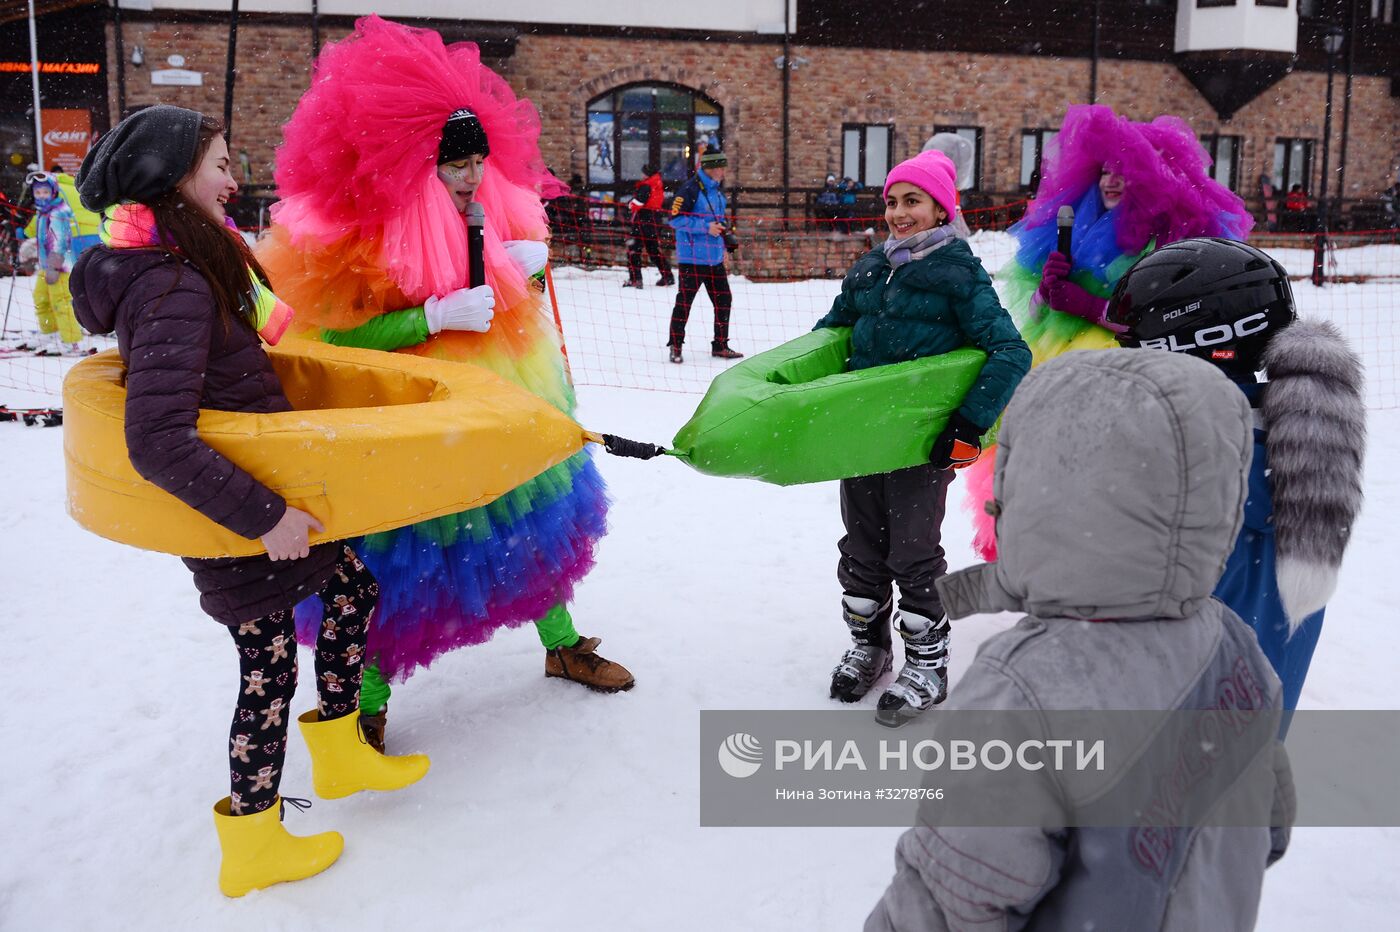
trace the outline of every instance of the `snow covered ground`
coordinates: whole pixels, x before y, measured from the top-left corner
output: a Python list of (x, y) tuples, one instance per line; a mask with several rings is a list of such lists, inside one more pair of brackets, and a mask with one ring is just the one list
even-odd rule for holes
[[(187, 571), (173, 558), (131, 550), (88, 535), (63, 514), (62, 431), (0, 424), (0, 622), (10, 694), (0, 732), (8, 766), (0, 782), (0, 929), (546, 929), (857, 929), (890, 877), (896, 829), (705, 829), (698, 821), (699, 709), (827, 709), (826, 678), (845, 641), (833, 568), (840, 525), (834, 484), (786, 488), (700, 476), (674, 461), (601, 460), (615, 500), (609, 533), (574, 608), (580, 631), (604, 637), (603, 653), (630, 666), (639, 683), (631, 693), (604, 697), (542, 676), (543, 653), (530, 629), (504, 632), (487, 645), (453, 654), (396, 690), (391, 711), (391, 747), (430, 753), (434, 768), (420, 784), (401, 792), (322, 802), (287, 820), (296, 833), (338, 828), (348, 840), (343, 860), (318, 877), (227, 901), (216, 890), (218, 851), (208, 807), (226, 791), (225, 742), (235, 683), (233, 651), (226, 632), (199, 612)], [(1302, 700), (1303, 708), (1395, 708), (1400, 629), (1392, 620), (1400, 594), (1393, 526), (1400, 515), (1400, 409), (1372, 412), (1367, 500)], [(619, 272), (562, 275), (580, 315), (574, 353), (585, 425), (664, 443), (695, 409), (694, 390), (718, 370), (704, 354), (677, 368), (660, 361), (669, 290), (618, 294)], [(1299, 829), (1289, 855), (1267, 874), (1260, 930), (1360, 929), (1380, 926), (1400, 911), (1400, 829)], [(822, 312), (834, 286), (826, 282), (736, 289), (780, 289), (781, 322), (735, 333), (742, 348), (757, 348)], [(1015, 620), (997, 615), (957, 623), (951, 653), (955, 683), (981, 640)], [(305, 747), (293, 737), (283, 788), (288, 795), (312, 796)], [(969, 528), (955, 511), (944, 526), (952, 566), (971, 563)], [(634, 356), (621, 331), (604, 332), (601, 311), (619, 303), (642, 349)], [(1394, 285), (1370, 285), (1363, 306), (1395, 308)], [(703, 349), (707, 321), (700, 299), (689, 345)], [(614, 385), (634, 378), (654, 391), (605, 387), (611, 364)], [(297, 709), (313, 703), (312, 677), (304, 676)], [(1393, 335), (1393, 316), (1364, 324)], [(1378, 362), (1394, 377), (1394, 344)], [(15, 395), (0, 377), (0, 404)]]

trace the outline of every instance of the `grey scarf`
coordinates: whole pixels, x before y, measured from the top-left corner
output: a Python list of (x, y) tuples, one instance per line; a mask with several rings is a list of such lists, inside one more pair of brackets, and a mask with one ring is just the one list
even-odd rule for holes
[(884, 242), (884, 249), (892, 267), (896, 269), (903, 265), (923, 258), (957, 236), (951, 224), (921, 231), (899, 240), (892, 235)]

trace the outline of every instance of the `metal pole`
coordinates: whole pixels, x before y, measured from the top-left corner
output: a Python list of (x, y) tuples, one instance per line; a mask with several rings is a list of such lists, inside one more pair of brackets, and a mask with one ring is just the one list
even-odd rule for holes
[(790, 212), (790, 89), (791, 55), (788, 10), (789, 0), (783, 0), (784, 9), (783, 13), (784, 21), (782, 64), (782, 131), (783, 139), (782, 178), (783, 198), (782, 215), (785, 221), (789, 218)]
[(1347, 44), (1346, 65), (1346, 73), (1338, 173), (1338, 194), (1342, 201), (1346, 200), (1345, 178), (1349, 132), (1349, 126), (1352, 98), (1352, 87), (1354, 67), (1354, 52), (1356, 45), (1357, 11), (1358, 0), (1350, 0), (1350, 19), (1346, 39)]
[[(7, 297), (3, 319), (0, 323), (0, 339), (4, 339), (8, 333), (8, 322), (14, 295), (19, 288), (18, 275), (19, 264), (17, 250), (12, 249), (9, 258), (12, 270), (10, 288)], [(12, 243), (18, 241), (12, 238)], [(15, 332), (22, 332), (22, 328)]]
[(311, 20), (312, 26), (313, 54), (313, 61), (319, 57), (321, 43), (319, 13), (319, 4), (318, 0), (312, 0)]
[(40, 170), (46, 170), (44, 151), (39, 74), (39, 62), (37, 50), (37, 38), (34, 0), (28, 0), (28, 20), (31, 56), (31, 64), (36, 152), (37, 159)]
[(1312, 279), (1314, 285), (1321, 286), (1325, 280), (1323, 264), (1327, 239), (1328, 221), (1328, 192), (1333, 96), (1333, 87), (1335, 52), (1328, 46), (1327, 83), (1322, 154), (1321, 182), (1318, 200), (1318, 225), (1315, 243), (1314, 265)]
[(1101, 0), (1095, 0), (1093, 11), (1091, 59), (1089, 103), (1097, 103), (1098, 68), (1100, 53), (1100, 22)]
[(117, 75), (117, 115), (116, 120), (110, 121), (114, 124), (122, 119), (126, 111), (126, 96), (124, 34), (121, 10), (121, 0), (113, 0), (114, 38)]
[(235, 78), (237, 31), (239, 8), (238, 0), (232, 0), (228, 49), (226, 67), (224, 113), (225, 137), (232, 145), (233, 110)]

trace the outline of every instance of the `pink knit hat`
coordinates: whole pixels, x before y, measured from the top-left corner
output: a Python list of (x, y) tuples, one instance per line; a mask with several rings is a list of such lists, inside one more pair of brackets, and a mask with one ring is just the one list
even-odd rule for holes
[(956, 169), (950, 158), (940, 151), (931, 150), (923, 152), (898, 164), (888, 173), (882, 194), (887, 196), (891, 186), (899, 182), (907, 182), (921, 189), (945, 209), (951, 221), (957, 214)]

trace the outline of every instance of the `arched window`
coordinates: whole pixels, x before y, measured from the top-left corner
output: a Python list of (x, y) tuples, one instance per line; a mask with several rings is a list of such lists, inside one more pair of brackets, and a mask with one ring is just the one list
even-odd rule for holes
[(678, 185), (693, 172), (698, 146), (704, 142), (709, 149), (723, 148), (723, 110), (702, 93), (674, 84), (634, 84), (615, 88), (592, 100), (588, 106), (586, 174), (585, 181), (591, 196), (611, 194), (615, 197), (630, 193), (631, 187), (644, 176), (643, 167), (649, 164), (658, 167), (668, 188)]

